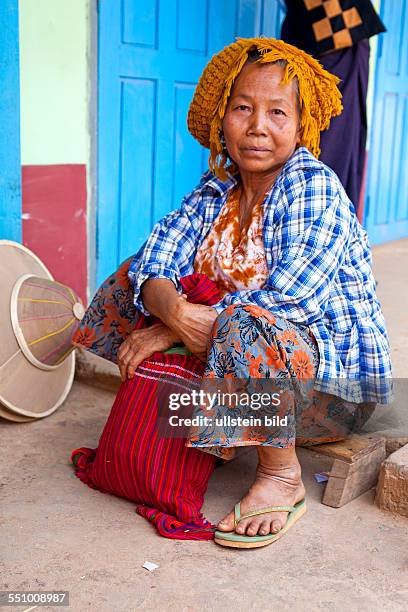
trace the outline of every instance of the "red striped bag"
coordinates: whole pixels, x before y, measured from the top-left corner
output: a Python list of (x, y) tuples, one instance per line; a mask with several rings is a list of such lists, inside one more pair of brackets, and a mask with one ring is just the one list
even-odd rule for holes
[[(166, 396), (176, 387), (187, 388), (201, 379), (205, 365), (193, 355), (155, 352), (139, 366), (134, 377), (122, 383), (105, 426), (97, 449), (79, 448), (72, 452), (71, 459), (75, 467), (77, 477), (90, 487), (126, 498), (137, 503), (136, 511), (154, 524), (161, 535), (176, 539), (208, 540), (213, 538), (215, 526), (207, 521), (201, 513), (201, 509), (209, 479), (214, 469), (216, 457), (200, 450), (185, 446), (185, 438), (164, 438), (158, 429), (160, 402), (166, 402)], [(183, 289), (191, 302), (206, 304), (218, 301), (219, 293), (214, 284), (204, 275), (192, 275), (181, 280)], [(144, 320), (141, 316), (136, 327), (144, 326)], [(91, 322), (88, 316), (86, 323), (88, 329)]]

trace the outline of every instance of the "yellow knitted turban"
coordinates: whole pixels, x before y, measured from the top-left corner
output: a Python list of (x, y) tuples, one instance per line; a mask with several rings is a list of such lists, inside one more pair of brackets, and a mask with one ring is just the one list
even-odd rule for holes
[(318, 61), (304, 51), (277, 39), (262, 37), (260, 38), (237, 38), (237, 41), (226, 47), (213, 57), (204, 69), (197, 86), (189, 109), (187, 122), (190, 133), (205, 147), (210, 149), (210, 168), (222, 179), (226, 178), (225, 167), (227, 157), (220, 140), (223, 119), (234, 80), (239, 74), (247, 60), (249, 50), (256, 47), (261, 54), (260, 63), (269, 63), (284, 59), (287, 63), (282, 84), (288, 83), (293, 77), (297, 77), (299, 85), (301, 139), (300, 144), (306, 147), (318, 158), (320, 151), (320, 132), (328, 128), (332, 117), (340, 114), (342, 109), (341, 94), (336, 84), (341, 80), (324, 69)]

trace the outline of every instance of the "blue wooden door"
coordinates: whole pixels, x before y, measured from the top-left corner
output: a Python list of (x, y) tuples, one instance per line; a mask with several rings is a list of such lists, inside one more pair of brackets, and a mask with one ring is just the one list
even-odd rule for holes
[(18, 0), (1, 0), (0, 5), (0, 122), (1, 127), (0, 148), (0, 239), (7, 239), (21, 242), (21, 176), (20, 151), (19, 54)]
[(377, 60), (374, 105), (367, 191), (365, 206), (365, 223), (372, 245), (408, 236), (408, 0), (381, 0), (381, 16), (387, 28), (387, 32), (380, 35)]
[(207, 166), (208, 154), (188, 133), (186, 124), (187, 112), (196, 84), (204, 67), (213, 54), (232, 42), (236, 36), (278, 35), (283, 16), (281, 3), (277, 0), (124, 0), (99, 0), (99, 99), (98, 124), (97, 284), (101, 283), (117, 266), (119, 262), (136, 251), (148, 235), (155, 221), (179, 205), (183, 195), (194, 187)]

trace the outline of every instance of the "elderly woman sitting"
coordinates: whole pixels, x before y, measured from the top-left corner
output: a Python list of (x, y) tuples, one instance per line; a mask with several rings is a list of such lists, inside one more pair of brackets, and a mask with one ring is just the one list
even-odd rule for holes
[[(136, 308), (146, 315), (155, 315), (161, 322), (150, 328), (132, 331), (117, 353), (122, 379), (133, 377), (140, 363), (155, 351), (164, 351), (181, 343), (205, 363), (205, 380), (253, 381), (257, 380), (304, 382), (303, 401), (293, 405), (283, 393), (277, 416), (286, 417), (287, 426), (262, 429), (245, 426), (192, 429), (187, 444), (229, 461), (239, 446), (256, 445), (258, 463), (254, 483), (238, 505), (219, 522), (214, 541), (225, 546), (246, 547), (267, 545), (290, 526), (305, 510), (305, 491), (295, 445), (340, 439), (368, 417), (376, 403), (389, 401), (390, 354), (384, 320), (375, 291), (369, 243), (343, 188), (334, 172), (318, 160), (320, 131), (342, 110), (336, 80), (306, 53), (275, 39), (239, 39), (212, 58), (202, 74), (189, 110), (188, 127), (193, 136), (210, 151), (210, 169), (177, 209), (156, 224), (149, 238), (130, 265), (129, 274)], [(204, 273), (219, 286), (222, 298), (212, 306), (190, 303), (183, 294), (179, 279), (193, 272)], [(212, 415), (226, 414), (223, 406), (212, 406)], [(247, 415), (249, 411), (239, 405), (236, 414)]]

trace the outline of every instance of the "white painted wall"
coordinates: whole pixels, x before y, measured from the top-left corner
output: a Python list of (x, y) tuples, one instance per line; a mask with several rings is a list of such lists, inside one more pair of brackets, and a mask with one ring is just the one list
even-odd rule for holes
[(83, 163), (88, 164), (90, 155), (89, 115), (90, 81), (88, 70), (88, 63), (90, 44), (90, 28), (89, 17), (91, 0), (19, 0), (21, 112), (21, 160), (23, 165), (71, 163)]

